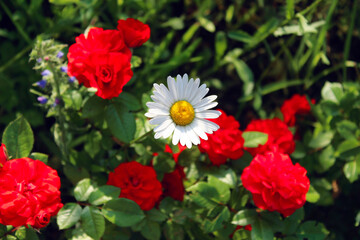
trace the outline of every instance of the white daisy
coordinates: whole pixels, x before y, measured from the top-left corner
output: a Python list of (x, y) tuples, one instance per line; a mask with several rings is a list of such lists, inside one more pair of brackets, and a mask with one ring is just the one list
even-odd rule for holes
[(155, 89), (151, 97), (154, 102), (146, 102), (149, 109), (145, 116), (151, 119), (149, 124), (157, 125), (154, 129), (155, 135), (155, 139), (161, 138), (169, 138), (173, 133), (172, 142), (175, 146), (180, 141), (181, 145), (191, 148), (192, 144), (196, 145), (200, 144), (200, 138), (208, 140), (206, 133), (211, 134), (219, 128), (218, 125), (206, 119), (214, 119), (220, 116), (221, 112), (209, 109), (217, 106), (217, 102), (213, 102), (218, 96), (212, 95), (204, 98), (209, 90), (204, 83), (200, 86), (200, 78), (188, 80), (188, 75), (184, 73), (184, 76), (177, 75), (176, 80), (169, 76), (167, 79), (168, 88), (163, 84), (153, 84)]

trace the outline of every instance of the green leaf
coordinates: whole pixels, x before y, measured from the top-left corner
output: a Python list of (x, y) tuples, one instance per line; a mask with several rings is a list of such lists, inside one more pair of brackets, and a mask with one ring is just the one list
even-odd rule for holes
[(48, 161), (48, 155), (43, 153), (33, 152), (32, 152), (29, 157), (32, 159), (37, 160), (39, 160), (45, 163), (46, 165)]
[(170, 220), (169, 219), (166, 223), (164, 231), (164, 234), (166, 239), (177, 240), (183, 240), (184, 238), (184, 231), (182, 228), (182, 227)]
[(84, 146), (85, 151), (90, 155), (90, 157), (94, 158), (96, 155), (101, 149), (101, 142), (102, 136), (100, 132), (98, 131), (91, 131), (90, 134), (88, 134), (87, 140)]
[(87, 206), (82, 210), (81, 215), (81, 221), (82, 227), (85, 233), (96, 240), (101, 238), (103, 235), (105, 231), (105, 220), (101, 212), (96, 208), (92, 206)]
[(339, 104), (340, 101), (344, 94), (343, 91), (343, 86), (340, 84), (342, 83), (334, 82), (335, 83), (326, 82), (324, 86), (321, 91), (321, 94), (323, 99), (326, 100)]
[(224, 221), (228, 221), (231, 215), (229, 210), (227, 207), (223, 207), (223, 209), (219, 214), (219, 215), (214, 218), (214, 219), (210, 221), (207, 219), (205, 220), (204, 225), (204, 232), (207, 233), (213, 232), (223, 228), (223, 225)]
[(274, 17), (270, 19), (266, 22), (266, 23), (259, 27), (255, 34), (253, 36), (253, 40), (248, 44), (247, 44), (246, 48), (250, 49), (256, 46), (274, 32), (280, 24), (280, 20)]
[(147, 220), (141, 230), (141, 235), (145, 237), (146, 239), (153, 240), (159, 240), (161, 236), (161, 234), (160, 225), (156, 222), (151, 221)]
[(232, 59), (232, 63), (233, 63), (237, 73), (240, 78), (243, 82), (244, 84), (243, 88), (244, 96), (249, 96), (253, 91), (255, 85), (254, 80), (254, 76), (252, 71), (244, 61), (237, 59), (233, 58), (235, 59)]
[(314, 148), (321, 148), (325, 147), (330, 144), (332, 139), (334, 135), (335, 134), (331, 131), (326, 131), (328, 132), (321, 132), (318, 134), (313, 136), (308, 145), (309, 147)]
[(261, 132), (249, 131), (245, 131), (247, 132), (243, 132), (242, 137), (243, 137), (245, 141), (244, 143), (244, 147), (253, 148), (255, 148), (259, 146), (259, 145), (263, 145), (267, 142), (268, 138), (268, 134)]
[(334, 150), (331, 144), (328, 147), (321, 151), (321, 152), (318, 158), (319, 166), (317, 170), (321, 173), (326, 171), (331, 167), (333, 166), (336, 160), (334, 153)]
[(136, 68), (140, 66), (142, 62), (142, 58), (138, 56), (134, 56), (134, 54), (131, 58), (131, 66), (132, 70), (134, 68)]
[(224, 54), (227, 48), (227, 43), (226, 34), (222, 31), (218, 31), (215, 36), (215, 51), (216, 55), (215, 56), (215, 60), (218, 62)]
[(81, 180), (76, 186), (74, 190), (74, 195), (77, 201), (87, 201), (91, 193), (93, 192), (95, 188), (92, 184), (90, 179), (86, 178), (86, 179)]
[(294, 10), (294, 0), (286, 0), (286, 17), (287, 19), (291, 19), (294, 15), (295, 11)]
[(235, 172), (230, 168), (226, 169), (222, 167), (218, 168), (218, 171), (215, 172), (211, 174), (211, 175), (215, 177), (224, 183), (225, 183), (231, 188), (235, 188), (237, 183), (237, 178), (238, 178)]
[(248, 34), (248, 33), (241, 30), (234, 30), (236, 31), (232, 31), (228, 32), (228, 37), (234, 40), (246, 43), (250, 43), (252, 40), (252, 36)]
[(72, 108), (76, 110), (80, 110), (82, 103), (82, 97), (78, 90), (69, 90), (62, 94), (62, 98), (65, 104), (65, 108)]
[(209, 20), (206, 18), (202, 17), (198, 17), (199, 22), (202, 27), (208, 31), (212, 33), (215, 32), (216, 28), (213, 22)]
[(173, 171), (174, 171), (175, 165), (176, 164), (174, 160), (170, 154), (161, 153), (157, 153), (159, 154), (153, 158), (153, 166), (156, 171), (156, 172), (169, 173)]
[(120, 96), (114, 99), (115, 100), (123, 104), (130, 110), (133, 111), (137, 111), (141, 109), (142, 107), (140, 102), (138, 98), (131, 94), (127, 92), (123, 92), (119, 95)]
[(209, 186), (215, 187), (218, 193), (219, 193), (219, 197), (218, 199), (222, 204), (226, 204), (230, 199), (230, 190), (228, 186), (223, 184), (223, 182), (216, 177), (211, 175), (209, 176), (208, 177), (208, 182)]
[(90, 97), (85, 103), (82, 110), (82, 117), (85, 118), (93, 118), (104, 113), (104, 110), (106, 105), (106, 101), (103, 99), (95, 95), (91, 97)]
[(325, 239), (325, 238), (329, 233), (329, 232), (322, 223), (318, 223), (314, 221), (307, 221), (300, 225), (300, 226), (296, 233), (296, 236), (301, 239), (321, 240)]
[(343, 170), (346, 178), (352, 183), (358, 179), (358, 171), (359, 173), (358, 165), (356, 160), (352, 161), (345, 164)]
[(268, 223), (260, 218), (259, 218), (252, 224), (251, 239), (254, 240), (273, 240), (274, 235), (271, 227)]
[(90, 195), (88, 200), (90, 204), (95, 205), (101, 205), (109, 201), (109, 200), (116, 199), (119, 197), (121, 190), (120, 188), (113, 186), (109, 185), (105, 185), (95, 189)]
[(129, 199), (123, 198), (118, 198), (120, 199), (111, 200), (106, 203), (103, 208), (102, 211), (106, 219), (120, 227), (129, 227), (134, 225), (138, 223), (145, 218), (145, 216), (143, 212), (140, 208), (138, 204), (133, 201)]
[(342, 121), (337, 123), (336, 126), (338, 132), (342, 137), (346, 139), (355, 138), (355, 133), (358, 128), (356, 124), (355, 123), (348, 120), (344, 120)]
[(59, 227), (60, 230), (69, 228), (73, 226), (80, 220), (81, 214), (82, 209), (81, 209), (80, 205), (79, 205), (75, 203), (67, 203), (61, 208), (57, 215), (57, 223)]
[(132, 140), (133, 140), (136, 128), (136, 125), (134, 116), (132, 113), (128, 112), (128, 110), (124, 105), (116, 103), (115, 103), (108, 105), (106, 112), (106, 120), (108, 124), (110, 130), (113, 135), (121, 141), (128, 143)]
[(320, 199), (320, 195), (312, 185), (311, 184), (308, 193), (307, 191), (306, 197), (306, 201), (310, 202), (311, 203), (315, 203)]
[(22, 116), (9, 123), (4, 131), (2, 141), (6, 146), (8, 153), (9, 157), (14, 159), (17, 158), (28, 157), (33, 147), (34, 142), (34, 138), (32, 130), (27, 120)]
[(353, 138), (349, 139), (348, 139), (340, 143), (336, 150), (335, 155), (335, 156), (339, 156), (340, 158), (347, 159), (360, 153), (360, 143), (357, 139)]
[(152, 221), (161, 222), (165, 221), (168, 217), (167, 215), (160, 211), (154, 208), (146, 212), (146, 218)]
[(239, 211), (234, 215), (231, 223), (235, 225), (245, 226), (249, 224), (253, 224), (256, 221), (257, 217), (258, 214), (257, 214), (256, 210), (252, 209), (245, 209)]
[(18, 239), (23, 240), (37, 240), (39, 239), (37, 235), (34, 230), (35, 229), (22, 227), (15, 232), (15, 235)]

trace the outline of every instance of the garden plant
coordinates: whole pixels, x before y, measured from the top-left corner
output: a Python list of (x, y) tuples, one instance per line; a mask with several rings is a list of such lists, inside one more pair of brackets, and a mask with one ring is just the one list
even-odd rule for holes
[(271, 1), (221, 0), (13, 0), (0, 2), (0, 137), (0, 240), (67, 239), (71, 240), (196, 239), (310, 240), (331, 239), (360, 239), (360, 80), (359, 65), (360, 24), (358, 0), (275, 0)]

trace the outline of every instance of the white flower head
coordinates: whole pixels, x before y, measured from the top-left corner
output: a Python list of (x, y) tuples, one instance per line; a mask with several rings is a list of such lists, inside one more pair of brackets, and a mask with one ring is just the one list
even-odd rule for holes
[(219, 128), (218, 125), (208, 120), (218, 118), (222, 113), (215, 110), (208, 110), (218, 105), (214, 100), (218, 97), (215, 95), (205, 97), (209, 90), (204, 83), (200, 86), (200, 78), (188, 80), (188, 75), (184, 73), (184, 76), (177, 75), (176, 80), (169, 76), (167, 80), (168, 89), (164, 84), (153, 84), (155, 89), (151, 97), (153, 101), (145, 103), (149, 109), (145, 116), (151, 119), (149, 124), (157, 125), (154, 129), (155, 135), (155, 139), (161, 138), (169, 138), (173, 133), (172, 142), (175, 145), (179, 143), (184, 146), (191, 148), (192, 144), (196, 145), (200, 144), (200, 138), (208, 140), (206, 133), (211, 134)]

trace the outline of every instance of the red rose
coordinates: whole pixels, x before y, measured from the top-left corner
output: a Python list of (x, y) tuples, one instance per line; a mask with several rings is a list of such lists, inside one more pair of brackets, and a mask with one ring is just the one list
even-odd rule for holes
[[(311, 107), (305, 95), (294, 94), (290, 99), (284, 101), (284, 102), (281, 108), (281, 111), (283, 115), (284, 121), (288, 126), (294, 126), (296, 122), (296, 115), (299, 114), (306, 114), (310, 113)], [(311, 100), (312, 103), (315, 104), (315, 99)]]
[(116, 30), (104, 30), (100, 28), (91, 28), (86, 38), (84, 34), (82, 34), (76, 38), (76, 43), (70, 46), (68, 55), (68, 72), (70, 76), (75, 76), (79, 82), (84, 84), (85, 87), (92, 87), (98, 89), (96, 93), (100, 98), (109, 99), (119, 96), (122, 91), (123, 86), (130, 80), (133, 75), (133, 73), (130, 67), (131, 51), (126, 46), (123, 40), (122, 33)]
[(7, 151), (5, 144), (1, 144), (0, 149), (0, 167), (2, 167), (6, 162), (8, 160)]
[(244, 140), (242, 136), (242, 133), (239, 129), (240, 125), (238, 121), (236, 121), (234, 117), (226, 114), (223, 110), (216, 109), (222, 113), (217, 119), (208, 119), (221, 127), (212, 134), (207, 134), (209, 140), (202, 140), (198, 147), (201, 152), (206, 152), (208, 155), (210, 160), (213, 164), (218, 166), (225, 163), (228, 158), (235, 160), (240, 158), (243, 154), (243, 148)]
[(307, 171), (297, 163), (294, 165), (288, 155), (277, 152), (268, 152), (263, 155), (257, 154), (248, 167), (245, 168), (241, 176), (241, 179), (244, 187), (252, 193), (254, 203), (257, 207), (271, 211), (278, 211), (286, 217), (294, 213), (294, 211), (303, 206), (306, 200), (306, 194), (308, 191), (310, 186), (310, 182), (306, 175)]
[(157, 179), (156, 173), (154, 169), (149, 166), (145, 166), (135, 161), (132, 162), (122, 163), (114, 170), (115, 171), (110, 173), (107, 184), (115, 186), (121, 188), (120, 198), (127, 198), (134, 201), (139, 205), (141, 209), (145, 210), (149, 210), (153, 208), (158, 200), (162, 194), (162, 188), (161, 184)]
[(56, 215), (63, 205), (60, 198), (60, 179), (57, 174), (56, 170), (51, 168), (39, 160), (33, 160), (29, 158), (22, 158), (8, 161), (5, 163), (3, 169), (0, 173), (0, 223), (6, 225), (11, 225), (15, 227), (29, 224), (34, 227), (38, 228), (46, 226), (45, 219), (48, 219), (52, 216)]
[(262, 154), (268, 151), (272, 151), (274, 150), (278, 151), (282, 153), (291, 154), (295, 149), (295, 144), (293, 135), (286, 124), (279, 119), (275, 117), (274, 119), (252, 120), (248, 125), (245, 131), (255, 131), (262, 132), (268, 134), (268, 139), (266, 143), (256, 148), (244, 148), (248, 151), (254, 156), (257, 154)]
[(148, 25), (141, 22), (141, 21), (132, 18), (128, 18), (125, 20), (118, 20), (118, 24), (117, 29), (122, 32), (124, 37), (125, 43), (129, 48), (139, 47), (140, 46), (147, 41), (150, 37), (150, 29)]
[(176, 200), (181, 201), (183, 201), (185, 192), (184, 184), (183, 183), (183, 179), (185, 178), (185, 174), (182, 166), (178, 165), (176, 165), (176, 167), (174, 171), (170, 173), (165, 173), (163, 179), (161, 183), (163, 188), (164, 189), (163, 194), (164, 197), (169, 196)]

